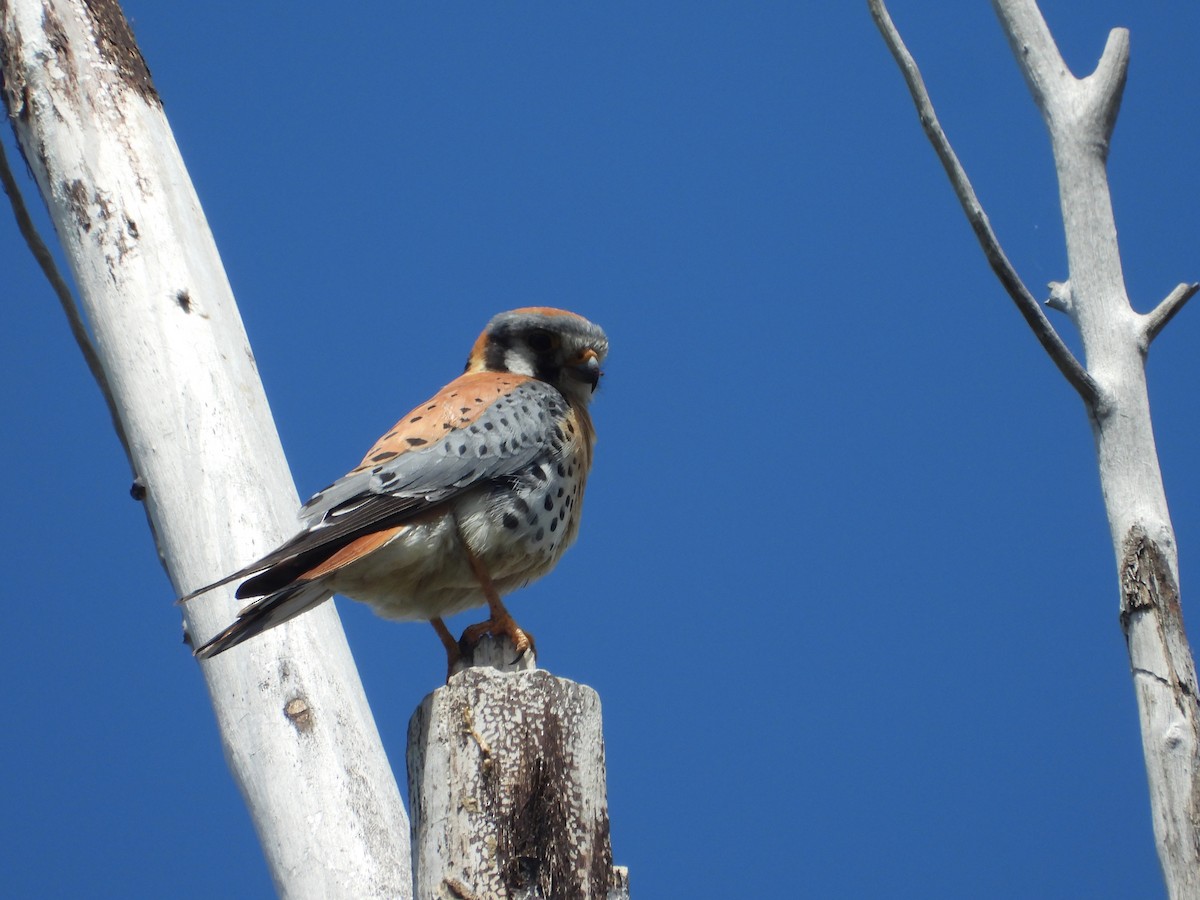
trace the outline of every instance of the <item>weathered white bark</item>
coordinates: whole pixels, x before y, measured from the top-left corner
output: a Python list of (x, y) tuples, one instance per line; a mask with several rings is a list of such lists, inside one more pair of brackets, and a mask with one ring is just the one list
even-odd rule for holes
[[(1078, 80), (1068, 70), (1034, 0), (992, 0), (1016, 58), (1049, 130), (1060, 190), (1069, 265), (1069, 290), (1062, 304), (1080, 331), (1087, 368), (1101, 391), (1100, 401), (1089, 410), (1098, 452), (1100, 478), (1118, 568), (1122, 626), (1125, 631), (1139, 709), (1156, 840), (1169, 891), (1172, 897), (1200, 897), (1200, 715), (1195, 668), (1183, 627), (1179, 600), (1178, 555), (1154, 440), (1144, 363), (1149, 344), (1165, 312), (1140, 315), (1131, 308), (1124, 282), (1106, 172), (1108, 147), (1118, 112), (1129, 59), (1129, 35), (1125, 29), (1113, 29), (1095, 72)], [(1176, 307), (1191, 294), (1176, 290)]]
[[(1129, 35), (1124, 29), (1113, 29), (1095, 72), (1079, 80), (1067, 68), (1034, 0), (992, 0), (1019, 66), (1049, 129), (1058, 178), (1068, 256), (1069, 281), (1052, 284), (1048, 306), (1066, 313), (1079, 329), (1085, 353), (1085, 372), (1060, 341), (1042, 341), (1084, 400), (1096, 441), (1101, 483), (1118, 569), (1121, 621), (1126, 636), (1139, 709), (1155, 834), (1169, 894), (1178, 898), (1200, 897), (1200, 724), (1195, 667), (1185, 635), (1180, 608), (1177, 551), (1155, 447), (1143, 362), (1151, 341), (1198, 287), (1180, 284), (1153, 312), (1143, 315), (1132, 310), (1125, 287), (1107, 179), (1106, 158), (1121, 99), (1129, 58)], [(919, 75), (880, 0), (870, 0), (871, 10), (904, 72), (928, 133), (991, 260), (1004, 257), (980, 210), (964, 174), (938, 125)], [(1032, 325), (1039, 315), (1029, 313), (1023, 284), (1001, 277)]]
[(408, 765), (413, 821), (413, 856), (417, 898), (568, 898), (586, 900), (628, 897), (628, 872), (613, 868), (607, 809), (604, 752), (599, 699), (593, 689), (534, 670), (529, 656), (514, 665), (512, 643), (486, 638), (476, 653), (473, 667), (455, 674), (447, 685), (427, 696), (410, 721)]
[[(141, 55), (115, 0), (0, 0), (0, 56), (9, 114), (68, 257), (128, 442), (130, 455), (158, 547), (175, 589), (181, 593), (223, 575), (262, 553), (293, 532), (298, 502), (223, 267)], [(232, 772), (245, 796), (278, 891), (286, 897), (411, 897), (407, 817), (331, 603), (202, 665)], [(188, 633), (202, 640), (229, 622), (237, 606), (227, 589), (196, 599), (183, 610)]]

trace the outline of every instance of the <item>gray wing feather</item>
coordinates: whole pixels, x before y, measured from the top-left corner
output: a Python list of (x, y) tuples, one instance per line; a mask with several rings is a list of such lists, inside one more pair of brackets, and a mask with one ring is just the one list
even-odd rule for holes
[(491, 404), (468, 426), (449, 430), (443, 440), (420, 449), (408, 451), (378, 465), (343, 477), (312, 497), (298, 512), (302, 530), (282, 546), (233, 574), (184, 596), (181, 602), (220, 585), (261, 572), (238, 587), (237, 597), (247, 597), (278, 589), (289, 580), (287, 571), (275, 578), (273, 567), (342, 546), (366, 533), (399, 524), (477, 484), (514, 475), (564, 446), (566, 438), (559, 423), (568, 412), (567, 400), (550, 384), (529, 380)]
[[(440, 502), (477, 483), (518, 473), (565, 439), (557, 423), (567, 412), (567, 402), (553, 386), (539, 380), (521, 383), (511, 394), (498, 398), (469, 426), (448, 431), (445, 439), (426, 448), (409, 451), (380, 464), (342, 478), (315, 495), (300, 509), (300, 520), (310, 529), (322, 528), (362, 510), (382, 497), (409, 502), (415, 510)], [(390, 515), (397, 511), (393, 503), (385, 503)]]

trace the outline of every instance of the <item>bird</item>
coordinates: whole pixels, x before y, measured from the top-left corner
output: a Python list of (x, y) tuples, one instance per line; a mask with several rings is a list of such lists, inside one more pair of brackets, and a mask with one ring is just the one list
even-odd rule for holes
[[(373, 445), (360, 465), (310, 498), (299, 511), (300, 530), (283, 544), (245, 567), (180, 598), (183, 603), (222, 585), (241, 580), (235, 597), (250, 600), (230, 626), (195, 649), (195, 656), (207, 660), (314, 607), (336, 593), (367, 604), (384, 619), (430, 621), (446, 649), (449, 674), (463, 653), (486, 634), (509, 637), (519, 657), (534, 650), (533, 638), (519, 627), (504, 605), (501, 597), (550, 572), (578, 534), (583, 496), (591, 466), (596, 435), (589, 409), (609, 347), (604, 330), (578, 314), (552, 307), (526, 307), (494, 315), (473, 345), (463, 373), (402, 418)], [(490, 614), (455, 640), (443, 618), (485, 604)]]

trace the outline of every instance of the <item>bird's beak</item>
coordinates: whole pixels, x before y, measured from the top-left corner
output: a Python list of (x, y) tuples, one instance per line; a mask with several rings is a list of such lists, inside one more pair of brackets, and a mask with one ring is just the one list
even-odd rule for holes
[(598, 356), (594, 350), (588, 349), (583, 353), (579, 362), (568, 367), (567, 371), (576, 379), (590, 385), (593, 393), (596, 389), (602, 373)]

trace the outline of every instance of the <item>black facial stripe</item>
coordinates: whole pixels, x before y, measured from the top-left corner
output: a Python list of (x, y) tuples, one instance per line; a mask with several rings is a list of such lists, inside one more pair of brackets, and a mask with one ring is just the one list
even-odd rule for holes
[(485, 355), (485, 366), (489, 371), (504, 372), (508, 371), (506, 364), (506, 354), (511, 345), (511, 337), (507, 329), (498, 329), (490, 336)]

